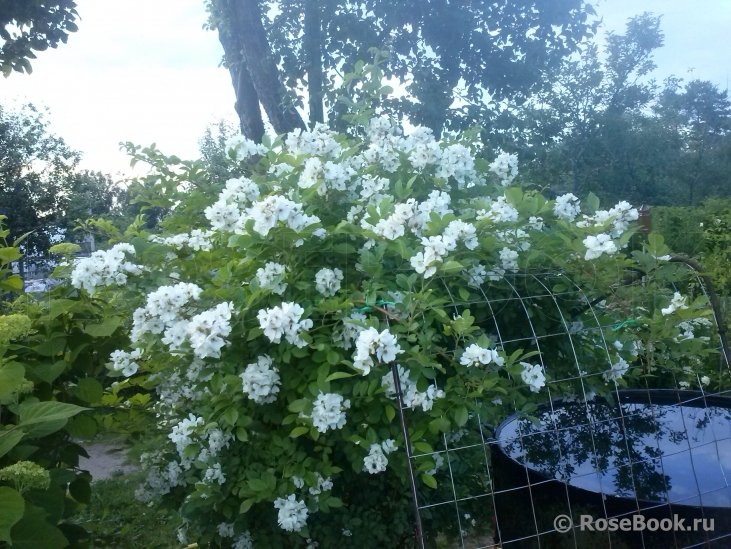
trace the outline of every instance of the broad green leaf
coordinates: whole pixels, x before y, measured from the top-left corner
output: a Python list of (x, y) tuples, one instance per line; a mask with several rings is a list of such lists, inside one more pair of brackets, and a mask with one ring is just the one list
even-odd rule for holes
[(97, 422), (92, 418), (87, 415), (79, 415), (67, 425), (66, 429), (74, 438), (85, 440), (90, 440), (97, 434)]
[(245, 514), (251, 507), (255, 502), (255, 499), (250, 498), (242, 502), (240, 506), (239, 513), (241, 514)]
[(62, 549), (68, 546), (68, 542), (61, 531), (36, 515), (33, 517), (25, 517), (18, 522), (11, 530), (11, 535), (13, 539), (12, 549)]
[(394, 418), (396, 414), (395, 409), (391, 406), (386, 406), (385, 409), (385, 413), (387, 417), (389, 422), (393, 421)]
[(433, 489), (437, 489), (437, 482), (435, 478), (431, 475), (427, 474), (423, 474), (422, 473), (421, 478), (424, 483), (424, 484)]
[(29, 438), (38, 438), (46, 436), (63, 428), (67, 422), (67, 418), (58, 419), (49, 421), (44, 421), (33, 425), (27, 430), (26, 437)]
[(11, 543), (10, 530), (23, 517), (25, 504), (23, 497), (15, 490), (8, 487), (2, 486), (0, 489), (0, 541)]
[(48, 314), (49, 319), (53, 319), (64, 313), (68, 312), (73, 307), (78, 304), (76, 301), (68, 299), (59, 299), (51, 301), (49, 309)]
[(307, 428), (309, 427), (299, 426), (293, 429), (290, 434), (290, 438), (296, 438), (306, 433), (311, 429)]
[(50, 383), (52, 382), (62, 374), (66, 367), (66, 362), (63, 360), (54, 362), (53, 364), (43, 364), (35, 367), (34, 372), (41, 380)]
[(334, 373), (329, 375), (326, 379), (327, 383), (328, 382), (339, 379), (353, 377), (355, 374), (348, 373), (344, 372), (336, 372)]
[(87, 504), (90, 502), (91, 492), (91, 488), (89, 482), (84, 478), (78, 477), (73, 482), (69, 484), (69, 494), (78, 502)]
[(467, 423), (468, 417), (468, 411), (465, 406), (461, 406), (454, 411), (454, 416), (457, 426), (461, 427)]
[(103, 388), (100, 382), (93, 378), (82, 378), (78, 383), (74, 394), (76, 398), (88, 403), (94, 403), (99, 401), (103, 395)]
[(63, 351), (66, 345), (66, 336), (56, 336), (43, 342), (34, 348), (39, 355), (52, 357), (57, 355)]
[(600, 205), (600, 201), (598, 197), (592, 192), (590, 192), (586, 200), (586, 204), (589, 209), (590, 213), (594, 214), (598, 210)]
[(267, 484), (260, 479), (252, 479), (247, 482), (250, 489), (256, 492), (263, 492), (268, 490)]
[(13, 392), (24, 381), (25, 369), (21, 364), (15, 362), (12, 362), (0, 365), (0, 398)]
[(15, 261), (22, 257), (22, 255), (17, 248), (9, 247), (0, 248), (0, 260), (2, 260), (2, 265), (10, 262)]
[(230, 426), (234, 427), (238, 418), (239, 414), (238, 410), (235, 407), (231, 406), (223, 413), (222, 417)]
[(20, 412), (20, 425), (23, 426), (32, 424), (69, 418), (87, 409), (76, 405), (66, 403), (51, 401), (47, 401), (29, 404), (25, 406), (21, 405)]
[(106, 319), (100, 324), (87, 325), (84, 330), (85, 332), (93, 337), (110, 337), (116, 329), (121, 325), (121, 318), (113, 316)]
[(25, 434), (25, 432), (17, 428), (11, 431), (0, 432), (0, 458), (6, 454), (14, 447), (18, 444)]

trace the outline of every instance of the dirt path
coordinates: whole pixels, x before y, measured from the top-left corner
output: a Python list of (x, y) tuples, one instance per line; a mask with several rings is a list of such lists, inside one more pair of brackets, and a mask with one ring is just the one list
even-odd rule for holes
[(126, 450), (122, 444), (111, 441), (101, 441), (103, 442), (82, 444), (91, 458), (80, 457), (79, 464), (80, 468), (89, 471), (92, 476), (94, 481), (108, 479), (118, 475), (133, 472), (139, 469), (135, 465), (128, 463)]

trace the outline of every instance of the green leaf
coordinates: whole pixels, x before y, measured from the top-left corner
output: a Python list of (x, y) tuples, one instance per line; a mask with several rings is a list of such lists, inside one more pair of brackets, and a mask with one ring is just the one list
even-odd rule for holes
[(249, 333), (247, 337), (247, 342), (257, 338), (258, 337), (264, 333), (264, 331), (260, 328), (253, 328), (253, 329), (249, 331)]
[(453, 274), (461, 272), (464, 268), (463, 265), (458, 262), (453, 260), (449, 260), (442, 265), (438, 270), (442, 273), (449, 274)]
[(233, 427), (238, 419), (239, 413), (235, 407), (231, 406), (232, 407), (227, 408), (222, 417), (227, 423)]
[(63, 428), (66, 424), (68, 420), (64, 418), (65, 419), (59, 419), (41, 422), (33, 425), (28, 430), (26, 434), (26, 438), (38, 438), (46, 436)]
[(591, 214), (594, 214), (598, 210), (600, 205), (600, 201), (598, 197), (592, 192), (590, 192), (586, 200), (586, 204)]
[(25, 369), (21, 364), (15, 362), (11, 362), (0, 366), (0, 398), (11, 393), (24, 381)]
[(353, 377), (355, 374), (348, 373), (344, 372), (336, 372), (334, 373), (329, 375), (326, 379), (327, 383), (328, 382), (338, 379), (347, 378)]
[(37, 515), (33, 517), (24, 517), (12, 528), (11, 533), (13, 540), (12, 549), (62, 549), (68, 546), (68, 542), (60, 530), (40, 518)]
[(97, 422), (92, 418), (87, 415), (79, 415), (67, 425), (66, 430), (75, 438), (86, 440), (90, 440), (97, 434)]
[(76, 405), (53, 401), (39, 402), (20, 406), (20, 425), (23, 426), (32, 424), (69, 418), (87, 409)]
[(251, 498), (242, 502), (240, 506), (239, 513), (241, 514), (245, 514), (252, 506), (255, 502), (255, 499)]
[(23, 516), (25, 503), (23, 498), (16, 490), (4, 486), (0, 488), (0, 541), (11, 543), (10, 530)]
[(343, 503), (341, 499), (336, 497), (331, 497), (326, 500), (327, 505), (330, 507), (335, 508), (339, 508), (343, 506)]
[(91, 492), (90, 483), (84, 478), (78, 477), (73, 482), (69, 484), (69, 492), (76, 502), (88, 504), (90, 502)]
[(110, 337), (116, 329), (121, 325), (121, 318), (114, 316), (106, 319), (100, 324), (87, 325), (84, 330), (84, 332), (93, 337)]
[(25, 432), (19, 429), (16, 429), (12, 431), (0, 432), (0, 458), (6, 454), (14, 447), (18, 444), (25, 434)]
[(394, 418), (396, 414), (395, 409), (391, 406), (386, 406), (385, 409), (385, 413), (387, 417), (389, 422), (393, 421)]
[(424, 483), (424, 484), (433, 489), (437, 489), (437, 482), (435, 478), (431, 475), (427, 474), (423, 474), (422, 473), (421, 478)]
[(291, 438), (296, 438), (306, 433), (310, 430), (308, 427), (300, 426), (294, 428), (291, 432), (289, 436)]
[(56, 336), (47, 340), (35, 347), (35, 351), (42, 356), (50, 356), (48, 357), (56, 356), (64, 350), (66, 345), (66, 336)]
[(34, 372), (41, 380), (50, 383), (60, 376), (66, 368), (66, 362), (63, 360), (54, 362), (53, 364), (43, 364), (35, 367)]
[(332, 350), (327, 353), (327, 361), (332, 365), (336, 365), (340, 362), (341, 358), (338, 352)]
[(461, 427), (467, 423), (468, 417), (468, 411), (465, 406), (461, 406), (454, 411), (454, 416), (457, 426)]
[(17, 248), (9, 247), (0, 248), (0, 258), (3, 264), (9, 263), (15, 261), (23, 256), (18, 250)]
[(78, 383), (74, 394), (76, 398), (88, 403), (92, 403), (100, 401), (103, 395), (103, 388), (100, 382), (93, 378), (82, 378)]
[(263, 492), (268, 490), (267, 484), (263, 481), (259, 479), (250, 479), (247, 483), (251, 490), (255, 492)]
[(236, 436), (239, 441), (244, 442), (248, 441), (248, 435), (247, 431), (243, 427), (239, 427), (236, 431)]
[(432, 447), (427, 443), (425, 442), (417, 442), (413, 444), (416, 450), (422, 453), (427, 454), (431, 454), (433, 451)]
[(60, 315), (70, 311), (71, 308), (78, 304), (76, 301), (68, 299), (60, 299), (51, 301), (48, 313), (48, 319), (54, 319)]

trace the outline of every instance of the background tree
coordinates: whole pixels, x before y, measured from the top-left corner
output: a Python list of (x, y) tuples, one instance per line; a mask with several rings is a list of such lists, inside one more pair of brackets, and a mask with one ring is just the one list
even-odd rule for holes
[(75, 22), (78, 17), (75, 0), (1, 0), (0, 5), (0, 37), (4, 42), (0, 48), (0, 69), (7, 78), (12, 71), (32, 73), (32, 69), (29, 59), (36, 59), (35, 51), (43, 51), (50, 47), (56, 48), (60, 42), (66, 43), (70, 32), (76, 32), (78, 28)]
[(81, 158), (80, 153), (70, 148), (63, 139), (48, 132), (48, 123), (43, 114), (31, 105), (26, 105), (17, 111), (9, 111), (0, 107), (0, 213), (7, 216), (6, 224), (10, 231), (10, 241), (27, 232), (33, 232), (23, 243), (24, 254), (29, 257), (44, 255), (55, 237), (70, 232), (75, 226), (77, 220), (94, 216), (109, 215), (121, 209), (126, 200), (124, 189), (117, 187), (109, 177), (98, 172), (78, 171), (78, 164)]
[(263, 134), (262, 107), (277, 134), (305, 126), (295, 107), (309, 106), (309, 123), (337, 120), (334, 91), (344, 68), (348, 70), (360, 60), (369, 59), (368, 48), (391, 45), (393, 54), (384, 68), (386, 76), (400, 79), (410, 95), (383, 103), (382, 107), (400, 118), (408, 117), (413, 123), (426, 125), (439, 134), (443, 128), (458, 129), (474, 124), (480, 118), (480, 108), (450, 109), (458, 96), (475, 105), (489, 98), (523, 100), (544, 83), (543, 74), (579, 47), (581, 40), (593, 33), (597, 24), (588, 22), (594, 8), (582, 0), (503, 0), (489, 3), (466, 0), (410, 0), (396, 3), (367, 0), (358, 4), (341, 0), (279, 0), (266, 4), (269, 12), (263, 12), (258, 0), (208, 0), (211, 28), (217, 28), (236, 93), (236, 106), (243, 134), (258, 142)]

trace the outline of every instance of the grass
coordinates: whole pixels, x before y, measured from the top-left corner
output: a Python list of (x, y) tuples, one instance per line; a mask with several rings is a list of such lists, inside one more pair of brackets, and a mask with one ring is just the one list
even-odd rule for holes
[(179, 549), (182, 545), (178, 542), (175, 530), (180, 522), (176, 513), (170, 510), (160, 509), (154, 504), (150, 505), (137, 501), (134, 496), (134, 491), (144, 478), (143, 473), (134, 473), (106, 480), (94, 482), (90, 503), (75, 517), (74, 522), (93, 534), (90, 548), (129, 549)]

